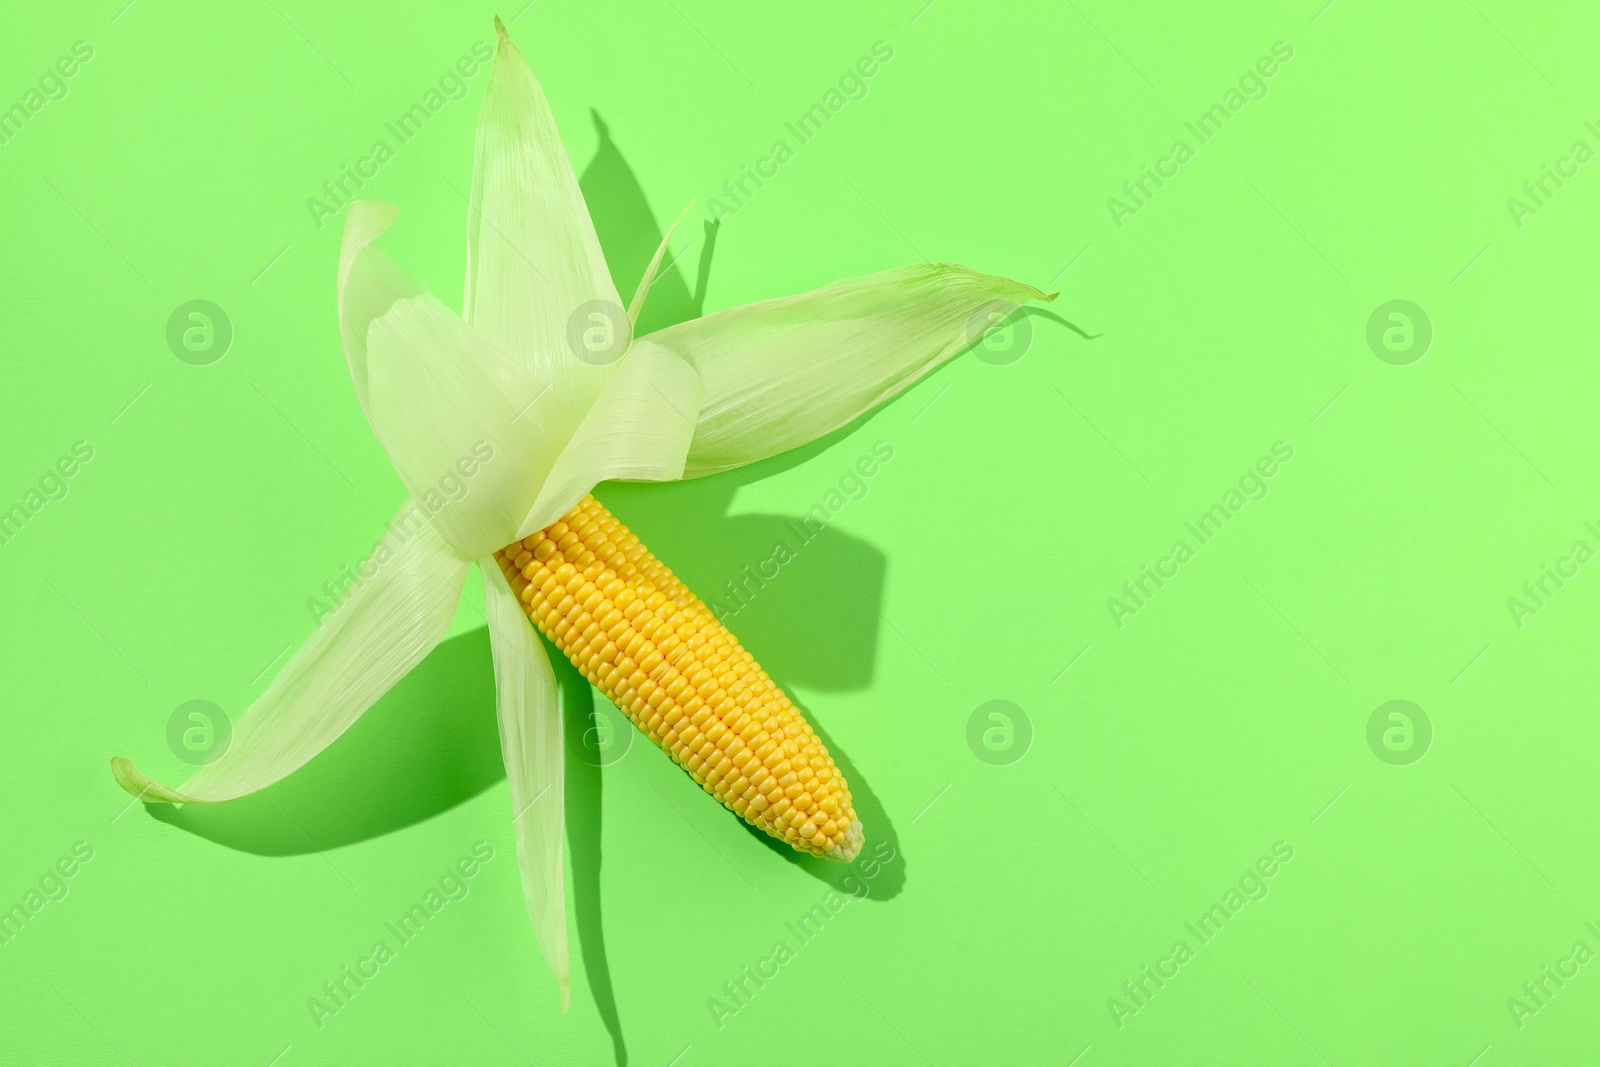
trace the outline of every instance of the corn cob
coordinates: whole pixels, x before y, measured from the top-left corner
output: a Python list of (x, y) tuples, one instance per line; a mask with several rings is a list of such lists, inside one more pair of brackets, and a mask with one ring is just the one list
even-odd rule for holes
[(559, 522), (496, 553), (496, 559), (532, 621), (598, 689), (726, 808), (798, 850), (849, 862), (862, 848), (863, 832), (842, 773), (793, 704), (705, 605), (591, 494)]

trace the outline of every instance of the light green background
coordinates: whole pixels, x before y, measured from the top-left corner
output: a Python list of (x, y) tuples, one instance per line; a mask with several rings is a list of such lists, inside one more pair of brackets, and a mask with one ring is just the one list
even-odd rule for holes
[[(0, 554), (4, 763), (11, 800), (0, 857), (0, 907), (10, 907), (79, 840), (95, 855), (0, 953), (0, 1062), (20, 1064), (606, 1064), (623, 1049), (630, 1064), (1576, 1064), (1600, 1048), (1600, 963), (1589, 962), (1519, 1028), (1506, 1002), (1600, 927), (1595, 656), (1600, 564), (1587, 564), (1519, 628), (1506, 602), (1600, 523), (1593, 312), (1600, 164), (1590, 162), (1519, 228), (1506, 201), (1600, 125), (1592, 11), (1485, 0), (1410, 5), (1041, 3), (735, 4), (661, 0), (500, 8), (546, 87), (626, 294), (665, 221), (754, 162), (878, 40), (895, 56), (718, 234), (704, 298), (709, 311), (932, 257), (1063, 290), (1021, 361), (998, 367), (964, 355), (845, 436), (751, 472), (678, 487), (609, 487), (601, 493), (701, 594), (711, 596), (882, 440), (895, 457), (732, 625), (847, 759), (871, 841), (896, 857), (807, 945), (785, 929), (843, 877), (769, 849), (642, 740), (598, 777), (573, 760), (574, 1001), (564, 1018), (522, 907), (479, 603), (469, 592), (451, 641), (331, 750), (263, 798), (159, 821), (114, 786), (106, 761), (121, 753), (168, 782), (184, 775), (164, 738), (169, 714), (191, 698), (242, 711), (313, 623), (305, 601), (370, 547), (403, 495), (351, 392), (333, 317), (339, 223), (316, 228), (305, 202), (493, 28), (484, 4), (110, 1), (11, 10), (0, 44), (0, 105), (9, 106), (80, 39), (95, 55), (0, 153), (4, 252), (0, 504), (8, 507), (80, 439), (95, 456)], [(363, 191), (402, 208), (388, 248), (448, 302), (458, 304), (479, 73)], [(496, 858), (320, 1030), (305, 1003), (480, 840)], [(1107, 604), (1279, 440), (1294, 459), (1120, 628)], [(1280, 40), (1294, 58), (1120, 228), (1107, 203)], [(1294, 858), (1120, 1028), (1107, 1001), (1156, 962), (1278, 841)], [(201, 297), (227, 310), (236, 338), (214, 366), (180, 363), (163, 338), (173, 308)], [(1365, 741), (1369, 715), (1389, 699), (1414, 700), (1433, 723), (1432, 750), (1408, 767), (1380, 762)], [(1436, 336), (1421, 362), (1392, 367), (1366, 347), (1367, 316), (1393, 298), (1424, 307)], [(996, 767), (967, 747), (968, 717), (994, 698), (1020, 705), (1034, 734), (1024, 759)], [(776, 978), (719, 1029), (706, 1002), (783, 938), (797, 947)], [(651, 315), (687, 314), (706, 235), (689, 221)]]

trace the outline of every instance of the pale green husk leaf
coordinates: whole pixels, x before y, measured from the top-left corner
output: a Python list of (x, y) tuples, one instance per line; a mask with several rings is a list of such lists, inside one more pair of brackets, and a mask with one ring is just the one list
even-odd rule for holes
[(496, 561), (491, 557), (478, 562), (484, 579), (485, 605), (496, 676), (498, 719), (502, 750), (511, 796), (513, 826), (526, 907), (547, 963), (559, 983), (564, 1012), (570, 1003), (570, 979), (563, 874), (564, 769), (560, 709), (554, 674), (542, 643), (538, 639)]
[(383, 542), (393, 554), (375, 568), (317, 628), (235, 725), (226, 752), (174, 790), (150, 779), (121, 757), (113, 758), (113, 774), (127, 791), (148, 800), (180, 803), (225, 801), (263, 789), (299, 768), (337, 738), (444, 638), (455, 610), (468, 567), (408, 502), (397, 516)]
[(684, 475), (704, 475), (766, 458), (821, 437), (887, 400), (980, 338), (993, 322), (1029, 300), (1051, 300), (1031, 286), (950, 264), (918, 264), (839, 282), (808, 293), (741, 306), (660, 330), (644, 338), (684, 355), (700, 372), (705, 386), (704, 400)]

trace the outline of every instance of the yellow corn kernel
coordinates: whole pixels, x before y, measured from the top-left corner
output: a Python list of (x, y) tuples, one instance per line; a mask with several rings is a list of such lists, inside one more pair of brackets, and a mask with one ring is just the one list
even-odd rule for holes
[(709, 609), (591, 494), (551, 527), (498, 551), (496, 559), (533, 623), (577, 666), (581, 673), (720, 802), (750, 823), (801, 851), (848, 861), (856, 858), (865, 839), (844, 776), (793, 704)]

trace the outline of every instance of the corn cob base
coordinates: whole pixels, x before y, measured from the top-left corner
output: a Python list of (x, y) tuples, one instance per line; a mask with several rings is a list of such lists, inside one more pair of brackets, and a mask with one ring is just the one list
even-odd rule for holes
[(559, 522), (496, 553), (496, 559), (532, 621), (590, 681), (715, 798), (748, 822), (801, 851), (846, 861), (856, 858), (865, 839), (844, 777), (800, 713), (710, 610), (591, 494)]

